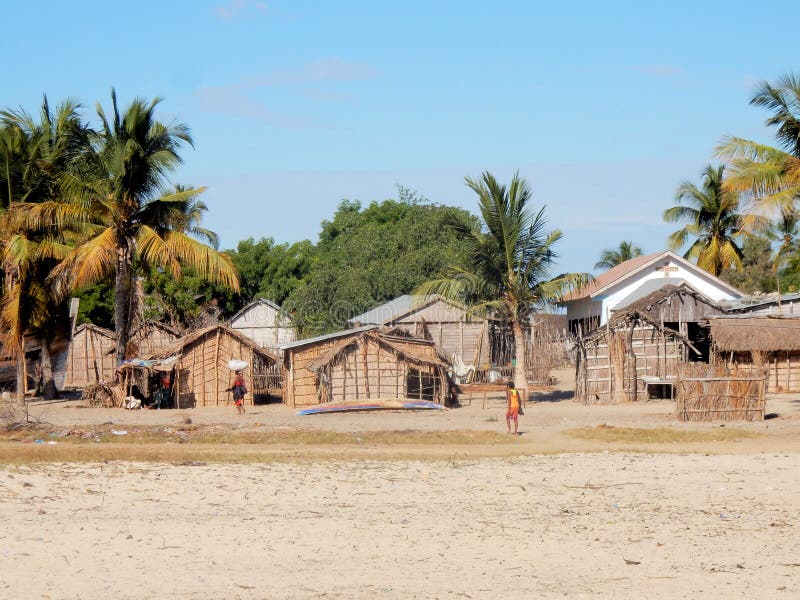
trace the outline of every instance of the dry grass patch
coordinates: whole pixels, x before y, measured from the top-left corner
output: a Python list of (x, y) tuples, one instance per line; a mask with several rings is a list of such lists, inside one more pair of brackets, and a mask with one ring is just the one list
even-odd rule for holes
[(435, 454), (445, 458), (447, 452), (461, 448), (488, 447), (516, 443), (517, 439), (495, 432), (463, 430), (459, 431), (430, 431), (406, 430), (350, 433), (312, 430), (239, 430), (224, 426), (196, 426), (190, 427), (129, 428), (124, 435), (115, 435), (109, 427), (99, 427), (92, 430), (49, 432), (6, 432), (0, 436), (0, 464), (26, 464), (42, 462), (68, 462), (115, 461), (239, 463), (285, 461), (326, 458), (333, 459), (371, 457), (382, 459), (393, 459), (411, 456), (428, 457)]
[(592, 428), (588, 427), (572, 429), (565, 431), (566, 434), (579, 439), (615, 443), (639, 443), (650, 444), (683, 443), (724, 442), (760, 437), (759, 433), (733, 428), (717, 428), (710, 430), (686, 430), (663, 427), (659, 428), (640, 428), (618, 427), (603, 424)]

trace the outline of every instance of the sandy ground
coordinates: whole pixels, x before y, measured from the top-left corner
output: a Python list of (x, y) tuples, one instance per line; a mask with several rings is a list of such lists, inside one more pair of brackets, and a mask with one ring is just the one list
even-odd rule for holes
[[(529, 406), (521, 425), (524, 435), (493, 449), (465, 446), (416, 447), (400, 460), (408, 449), (362, 448), (352, 443), (333, 449), (289, 449), (291, 460), (269, 461), (270, 448), (252, 448), (266, 458), (259, 464), (43, 463), (0, 466), (0, 598), (536, 598), (698, 598), (800, 598), (800, 395), (770, 396), (767, 409), (776, 416), (760, 423), (725, 424), (759, 434), (739, 441), (652, 445), (629, 452), (624, 446), (573, 439), (564, 432), (570, 428), (606, 425), (712, 432), (720, 423), (685, 424), (674, 421), (671, 402), (588, 408), (570, 401), (566, 389), (555, 389)], [(400, 430), (504, 430), (502, 402), (433, 413), (378, 413), (298, 417), (283, 405), (255, 406), (244, 418), (225, 408), (184, 411), (132, 411), (76, 408), (74, 403), (32, 404), (31, 413), (57, 427), (81, 429), (109, 423), (128, 428), (174, 425), (185, 421), (231, 428), (357, 432)], [(28, 446), (44, 453), (60, 446)]]
[(550, 597), (685, 598), (797, 598), (800, 593), (800, 465), (797, 455), (740, 456), (579, 454), (454, 462), (327, 462), (319, 464), (172, 466), (124, 463), (9, 467), (0, 472), (0, 596), (7, 598), (514, 598)]

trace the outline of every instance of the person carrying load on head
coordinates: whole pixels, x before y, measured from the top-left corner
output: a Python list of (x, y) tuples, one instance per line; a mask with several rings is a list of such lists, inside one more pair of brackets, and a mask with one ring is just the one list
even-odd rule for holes
[(245, 414), (244, 403), (244, 398), (248, 390), (245, 385), (243, 371), (236, 369), (234, 379), (231, 385), (235, 405), (239, 414)]

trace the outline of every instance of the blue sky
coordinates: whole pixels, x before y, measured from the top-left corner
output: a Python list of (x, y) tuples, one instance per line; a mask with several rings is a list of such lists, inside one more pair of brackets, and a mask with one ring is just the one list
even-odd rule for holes
[(516, 170), (532, 184), (536, 206), (546, 205), (552, 227), (562, 229), (559, 270), (590, 270), (601, 250), (631, 239), (648, 252), (662, 250), (671, 228), (660, 220), (682, 179), (697, 180), (720, 138), (727, 133), (772, 142), (772, 134), (763, 128), (764, 112), (747, 104), (755, 84), (800, 69), (796, 61), (796, 29), (800, 8), (796, 2), (580, 2), (564, 3), (439, 1), (308, 2), (232, 0), (216, 2), (27, 2), (4, 6), (3, 56), (8, 58), (0, 85), (0, 105), (36, 110), (44, 92), (53, 101), (73, 96), (84, 103), (90, 115), (97, 100), (107, 105), (112, 84), (124, 103), (135, 97), (164, 97), (160, 116), (189, 123), (196, 143), (173, 181), (210, 187), (204, 198), (210, 209), (205, 224), (220, 233), (225, 248), (247, 237), (273, 236), (278, 242), (317, 237), (320, 220), (330, 217), (342, 198), (370, 201), (394, 197), (399, 183), (438, 203), (476, 208), (475, 199), (462, 180), (486, 169), (507, 180)]

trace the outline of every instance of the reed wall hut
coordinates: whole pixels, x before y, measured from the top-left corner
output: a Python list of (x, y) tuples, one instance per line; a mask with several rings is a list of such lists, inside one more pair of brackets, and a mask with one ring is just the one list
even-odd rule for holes
[(681, 359), (686, 362), (708, 362), (710, 355), (710, 339), (709, 318), (725, 314), (721, 306), (686, 283), (679, 280), (671, 280), (666, 284), (658, 280), (649, 280), (627, 298), (621, 301), (617, 308), (612, 311), (612, 315), (617, 315), (632, 311), (637, 312), (663, 327), (676, 331), (692, 343), (699, 353), (689, 352), (684, 348)]
[(265, 348), (276, 349), (282, 344), (296, 340), (296, 333), (289, 316), (281, 313), (281, 308), (272, 301), (265, 299), (257, 299), (243, 308), (232, 317), (229, 324), (231, 328), (236, 330), (255, 341), (260, 346)]
[(87, 323), (77, 327), (73, 335), (67, 355), (64, 382), (64, 388), (83, 388), (92, 384), (114, 381), (116, 362), (115, 350), (116, 338), (113, 331)]
[(186, 408), (202, 406), (223, 406), (232, 402), (232, 394), (228, 390), (234, 375), (228, 367), (228, 360), (245, 360), (249, 366), (244, 370), (245, 381), (249, 391), (245, 399), (251, 405), (256, 397), (268, 395), (281, 395), (283, 390), (280, 366), (277, 357), (259, 346), (252, 340), (237, 331), (222, 325), (213, 325), (186, 335), (171, 346), (164, 347), (151, 354), (139, 357), (144, 360), (156, 361), (176, 356), (173, 381), (177, 396), (177, 408)]
[(296, 342), (283, 346), (286, 377), (286, 389), (285, 402), (292, 407), (356, 400), (408, 398), (429, 400), (445, 405), (449, 396), (448, 363), (432, 342), (412, 336), (402, 329), (380, 330), (373, 326), (367, 326)]
[(766, 384), (768, 392), (800, 392), (800, 318), (794, 317), (742, 316), (721, 316), (710, 321), (714, 358), (715, 362), (743, 371), (762, 369), (766, 371)]
[(575, 398), (587, 404), (602, 404), (639, 401), (647, 399), (650, 392), (656, 391), (661, 398), (668, 389), (671, 398), (679, 366), (690, 352), (699, 353), (689, 341), (677, 331), (668, 328), (639, 311), (633, 310), (615, 316), (604, 326), (577, 340), (576, 347), (576, 387)]

